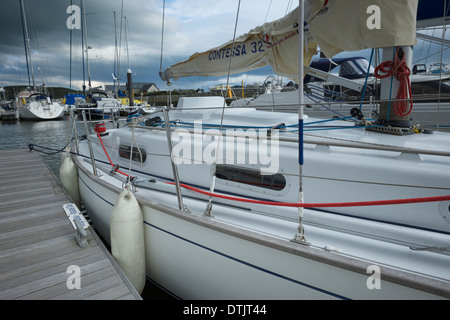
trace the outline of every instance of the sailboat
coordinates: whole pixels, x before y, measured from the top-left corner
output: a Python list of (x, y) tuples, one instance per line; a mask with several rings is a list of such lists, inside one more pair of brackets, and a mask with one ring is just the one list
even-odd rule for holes
[[(311, 74), (307, 74), (305, 81), (308, 90), (304, 93), (309, 102), (305, 111), (307, 115), (314, 117), (338, 117), (343, 118), (350, 117), (352, 108), (359, 108), (364, 116), (369, 119), (377, 116), (378, 111), (377, 106), (373, 101), (379, 100), (379, 81), (374, 75), (374, 69), (364, 57), (345, 57), (329, 59), (322, 58), (312, 61), (308, 69)], [(414, 108), (409, 117), (423, 128), (445, 130), (450, 131), (450, 107), (449, 96), (450, 92), (449, 75), (439, 75), (413, 71), (410, 76), (412, 96), (414, 101)], [(239, 101), (233, 101), (233, 105), (242, 105), (259, 107), (276, 106), (278, 111), (296, 112), (295, 106), (298, 102), (298, 93), (292, 93), (285, 91), (279, 91), (274, 94), (266, 93), (256, 98)], [(328, 71), (334, 75), (326, 81), (320, 79), (328, 77)], [(351, 89), (345, 86), (351, 82)], [(333, 81), (336, 77), (340, 80)], [(415, 64), (413, 70), (417, 69)]]
[[(299, 114), (263, 111), (252, 108), (229, 108), (222, 97), (196, 97), (179, 99), (177, 106), (163, 107), (144, 119), (136, 118), (123, 128), (107, 130), (99, 124), (95, 131), (73, 147), (73, 154), (66, 161), (75, 167), (79, 195), (97, 230), (111, 244), (113, 255), (138, 291), (142, 290), (146, 278), (177, 298), (188, 299), (450, 299), (450, 172), (450, 155), (449, 134), (438, 132), (430, 134), (416, 130), (400, 115), (386, 111), (384, 120), (374, 125), (335, 120), (331, 125), (322, 119), (310, 118), (303, 114), (303, 96), (299, 95)], [(415, 43), (415, 26), (418, 1), (375, 1), (383, 17), (394, 23), (374, 33), (353, 20), (366, 15), (366, 10), (359, 0), (331, 1), (299, 0), (299, 7), (283, 18), (256, 28), (224, 45), (194, 56), (161, 72), (163, 80), (187, 76), (238, 72), (269, 64), (280, 74), (303, 80), (303, 65), (308, 65), (317, 43), (330, 57), (338, 50), (357, 50), (361, 47), (386, 47), (396, 53), (395, 47), (407, 48)], [(344, 40), (335, 36), (330, 24), (349, 29)]]
[(23, 0), (21, 0), (20, 3), (24, 37), (25, 49), (29, 83), (30, 87), (32, 83), (33, 88), (26, 91), (21, 91), (15, 99), (15, 106), (19, 112), (19, 116), (21, 120), (49, 120), (62, 119), (64, 115), (64, 106), (62, 106), (48, 95), (45, 85), (43, 85), (38, 88), (36, 86), (33, 71), (27, 26), (27, 25)]
[[(88, 44), (86, 21), (85, 5), (84, 0), (81, 1), (82, 21), (82, 27), (81, 25), (82, 33), (82, 53), (83, 89), (83, 95), (86, 99), (81, 99), (76, 102), (74, 109), (88, 114), (91, 119), (108, 119), (112, 117), (118, 116), (119, 110), (121, 106), (119, 100), (112, 97), (108, 97), (107, 93), (100, 87), (92, 87), (89, 58), (89, 49), (93, 49)], [(85, 76), (86, 69), (87, 70), (88, 86), (86, 91)], [(86, 66), (84, 62), (86, 59)]]
[[(380, 81), (375, 77), (375, 69), (372, 65), (373, 49), (370, 60), (360, 56), (349, 56), (321, 58), (314, 59), (306, 69), (305, 83), (307, 87), (304, 93), (306, 103), (305, 114), (314, 117), (324, 117), (347, 118), (351, 116), (351, 109), (359, 108), (363, 116), (368, 119), (376, 118), (379, 111), (376, 104), (367, 102), (379, 100)], [(450, 131), (450, 104), (447, 97), (450, 92), (449, 75), (444, 73), (444, 63), (436, 63), (431, 65), (429, 71), (425, 64), (414, 65), (411, 69), (410, 81), (414, 104), (414, 108), (410, 115), (411, 120), (426, 129)], [(430, 5), (424, 1), (419, 1), (418, 12), (416, 24), (417, 36), (428, 43), (435, 43), (448, 46), (448, 40), (427, 35), (421, 32), (427, 28), (444, 26), (447, 22), (450, 11), (449, 3), (439, 0)], [(298, 101), (298, 92), (291, 92), (287, 90), (268, 91), (264, 94), (253, 98), (240, 99), (232, 102), (232, 106), (246, 106), (260, 108), (276, 107), (278, 111), (295, 112)]]
[(19, 119), (19, 117), (18, 110), (14, 108), (11, 101), (7, 101), (5, 93), (7, 91), (2, 87), (0, 87), (0, 93), (2, 94), (3, 98), (0, 102), (0, 119), (3, 121), (14, 121)]

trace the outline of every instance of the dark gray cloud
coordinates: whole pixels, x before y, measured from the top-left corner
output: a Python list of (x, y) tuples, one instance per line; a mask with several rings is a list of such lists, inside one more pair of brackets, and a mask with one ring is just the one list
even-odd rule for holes
[[(114, 11), (116, 11), (118, 34), (123, 1), (123, 14), (128, 20), (128, 37), (130, 65), (135, 81), (155, 82), (160, 88), (167, 88), (158, 75), (160, 64), (162, 12), (163, 0), (85, 0), (88, 42), (92, 48), (89, 52), (91, 76), (94, 85), (113, 82), (115, 40), (114, 25)], [(210, 49), (232, 39), (238, 1), (220, 0), (166, 0), (166, 7), (163, 69), (173, 64), (186, 59), (194, 53)], [(81, 0), (24, 0), (31, 43), (33, 68), (37, 85), (43, 82), (50, 86), (69, 86), (70, 70), (70, 33), (66, 25), (70, 15), (65, 11), (71, 3), (80, 7)], [(2, 0), (0, 6), (0, 29), (2, 33), (0, 40), (0, 86), (27, 83), (27, 75), (19, 0)], [(247, 0), (242, 2), (237, 34), (241, 35), (254, 27), (282, 16), (296, 5), (295, 1), (287, 0), (274, 1), (270, 0)], [(82, 75), (81, 56), (81, 30), (72, 30), (72, 85), (77, 89), (81, 88)], [(225, 79), (191, 77), (174, 82), (175, 87), (198, 88), (219, 83)], [(241, 78), (234, 77), (237, 84), (243, 80), (248, 83), (260, 81), (270, 74), (271, 70), (255, 70)], [(123, 31), (121, 58), (121, 78), (124, 79), (128, 65)], [(415, 56), (423, 61), (422, 53), (434, 52), (428, 49), (428, 45), (420, 41), (415, 50)], [(444, 52), (444, 62), (447, 62), (448, 52)]]
[[(114, 45), (115, 41), (114, 10), (117, 18), (117, 33), (119, 34), (120, 18), (123, 4), (123, 14), (128, 20), (128, 47), (130, 66), (133, 72), (135, 81), (156, 82), (160, 88), (167, 88), (159, 78), (158, 73), (160, 67), (162, 11), (163, 0), (85, 0), (86, 19), (88, 43), (92, 48), (89, 52), (91, 78), (94, 85), (113, 82), (111, 75), (114, 71)], [(175, 63), (188, 58), (191, 54), (217, 46), (231, 39), (233, 30), (237, 3), (231, 3), (227, 0), (217, 0), (213, 2), (206, 0), (171, 0), (166, 2), (163, 69)], [(44, 82), (50, 86), (69, 86), (70, 70), (70, 32), (65, 24), (71, 15), (66, 12), (70, 4), (81, 6), (81, 0), (23, 0), (25, 5), (36, 85)], [(0, 39), (0, 86), (28, 83), (27, 77), (19, 0), (2, 0), (0, 14), (0, 30), (4, 30)], [(248, 0), (242, 6), (251, 6), (252, 15), (244, 15), (239, 24), (240, 33), (246, 32), (251, 28), (264, 22), (270, 0)], [(72, 86), (79, 89), (83, 78), (81, 62), (81, 30), (72, 30)], [(128, 67), (125, 44), (125, 35), (123, 30), (121, 58), (121, 78), (125, 80), (125, 72)], [(205, 79), (182, 79), (174, 85), (181, 87), (198, 88)], [(273, 18), (277, 18), (287, 10), (285, 5), (279, 2), (280, 10)]]
[[(66, 12), (68, 7), (72, 4), (81, 7), (81, 0), (44, 0), (40, 1), (30, 0), (24, 0), (34, 73), (37, 85), (44, 81), (49, 85), (61, 86), (68, 86), (70, 74), (70, 50), (72, 46), (72, 83), (78, 83), (82, 80), (81, 49), (81, 30), (72, 29), (72, 43), (70, 37), (70, 31), (65, 24), (71, 15)], [(158, 81), (158, 70), (155, 58), (148, 55), (157, 53), (154, 49), (152, 43), (159, 43), (162, 14), (159, 7), (159, 1), (125, 0), (122, 14), (128, 18), (128, 40), (130, 56), (130, 64), (133, 68), (138, 81)], [(89, 51), (91, 78), (95, 82), (109, 83), (113, 82), (111, 74), (114, 70), (114, 50), (115, 38), (114, 11), (116, 11), (116, 19), (117, 37), (120, 33), (119, 29), (121, 20), (122, 0), (86, 0), (85, 4), (88, 45), (93, 48)], [(0, 14), (0, 28), (4, 31), (0, 41), (0, 85), (21, 84), (27, 82), (27, 75), (20, 5), (18, 0), (2, 0)], [(127, 64), (125, 42), (125, 32), (122, 31), (122, 70), (126, 72)]]

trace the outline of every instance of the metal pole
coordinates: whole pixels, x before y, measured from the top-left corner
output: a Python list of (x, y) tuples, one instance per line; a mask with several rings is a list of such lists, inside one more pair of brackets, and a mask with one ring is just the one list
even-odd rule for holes
[[(30, 42), (27, 25), (25, 9), (24, 7), (23, 0), (21, 0), (20, 3), (22, 22), (24, 41), (27, 66), (29, 85), (33, 84), (33, 90), (35, 86), (35, 82), (33, 69), (31, 55), (30, 46), (29, 42)], [(31, 81), (30, 78), (30, 73), (31, 75)]]
[(94, 155), (90, 138), (90, 133), (87, 124), (86, 116), (85, 114), (85, 110), (82, 110), (83, 121), (85, 126), (86, 131), (86, 135), (88, 142), (90, 155), (92, 164), (93, 170), (94, 175), (98, 176), (96, 167)]
[[(380, 100), (387, 100), (380, 104), (380, 112), (378, 121), (379, 121), (381, 125), (390, 125), (396, 127), (411, 127), (411, 123), (408, 116), (397, 115), (394, 110), (394, 105), (398, 91), (401, 83), (392, 75), (392, 76), (380, 80), (381, 85), (380, 96)], [(406, 62), (410, 70), (412, 69), (412, 47), (408, 46), (404, 46), (400, 47), (389, 47), (383, 48), (383, 62), (391, 60), (395, 62), (395, 58), (399, 51), (405, 56)]]
[[(75, 148), (77, 155), (79, 152), (79, 142), (78, 131), (76, 125), (77, 125), (76, 120), (76, 116), (74, 113), (73, 108), (70, 108), (69, 112), (70, 116), (69, 117), (72, 122), (73, 127), (73, 131), (75, 143)], [(69, 136), (69, 144), (70, 142), (71, 136), (70, 138)]]
[[(304, 85), (303, 81), (304, 79), (304, 26), (305, 22), (304, 17), (304, 0), (299, 0), (299, 30), (298, 28), (299, 36), (299, 102), (298, 116), (299, 132), (299, 136), (298, 140), (299, 146), (299, 203), (304, 203), (303, 186), (303, 175), (304, 153), (303, 132), (304, 118), (303, 114), (304, 96), (303, 97)], [(302, 206), (298, 208), (299, 221), (298, 232), (295, 237), (293, 241), (299, 242), (303, 244), (307, 244), (307, 242), (304, 235), (303, 224), (302, 225), (304, 210)]]
[(128, 69), (127, 72), (127, 85), (128, 89), (129, 107), (134, 106), (134, 96), (132, 80), (132, 73), (131, 69)]
[(84, 0), (82, 0), (81, 4), (82, 6), (82, 12), (83, 22), (82, 20), (83, 26), (83, 35), (85, 46), (86, 64), (87, 66), (88, 80), (89, 89), (90, 91), (92, 87), (91, 82), (90, 72), (89, 59), (88, 50), (90, 49), (88, 45), (87, 38), (86, 16), (85, 11)]
[(170, 120), (169, 122), (168, 108), (166, 105), (164, 108), (163, 106), (163, 111), (165, 122), (166, 132), (168, 144), (169, 152), (174, 179), (177, 194), (179, 209), (183, 211), (185, 211), (185, 210), (182, 198), (179, 177), (177, 167), (174, 162), (172, 158), (172, 153), (173, 147), (171, 135)]

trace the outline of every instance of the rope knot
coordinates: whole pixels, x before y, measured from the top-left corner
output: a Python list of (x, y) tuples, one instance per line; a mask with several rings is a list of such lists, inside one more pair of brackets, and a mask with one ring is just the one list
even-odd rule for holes
[(403, 117), (408, 116), (411, 112), (413, 108), (413, 101), (404, 101), (412, 98), (412, 93), (410, 80), (410, 76), (411, 72), (406, 62), (405, 56), (402, 50), (397, 50), (394, 61), (386, 61), (377, 66), (375, 70), (375, 77), (379, 79), (383, 79), (392, 76), (396, 78), (400, 83), (396, 98), (396, 100), (403, 100), (401, 101), (394, 101), (394, 112), (399, 116)]

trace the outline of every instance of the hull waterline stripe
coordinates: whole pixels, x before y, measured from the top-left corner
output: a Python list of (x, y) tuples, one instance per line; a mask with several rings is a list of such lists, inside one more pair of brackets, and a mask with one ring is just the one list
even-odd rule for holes
[(91, 188), (79, 175), (79, 178), (88, 189), (94, 194), (102, 200), (108, 204), (113, 207), (114, 205), (114, 204), (108, 201), (102, 197)]
[(223, 253), (188, 239), (180, 236), (171, 232), (149, 223), (144, 220), (144, 224), (145, 224), (167, 234), (201, 248), (221, 256), (239, 263), (260, 271), (282, 279), (319, 292), (335, 297), (339, 299), (349, 300), (349, 298), (328, 291), (308, 284), (288, 277), (274, 272), (260, 267), (256, 265), (252, 264), (229, 255)]
[[(180, 236), (161, 228), (144, 221), (144, 224), (154, 228), (181, 240), (187, 242), (191, 244), (229, 259), (242, 264), (260, 271), (271, 275), (285, 280), (299, 285), (325, 294), (336, 298), (346, 300), (350, 300), (349, 298), (336, 294), (314, 286), (304, 283), (271, 271), (257, 266), (236, 258), (225, 254), (211, 248), (202, 245)], [(84, 180), (80, 176), (80, 179), (86, 187), (102, 200), (108, 204), (113, 207), (113, 204), (102, 197), (90, 188)]]

